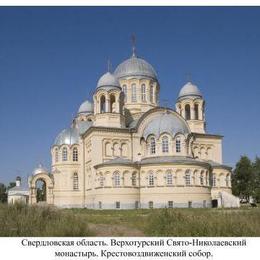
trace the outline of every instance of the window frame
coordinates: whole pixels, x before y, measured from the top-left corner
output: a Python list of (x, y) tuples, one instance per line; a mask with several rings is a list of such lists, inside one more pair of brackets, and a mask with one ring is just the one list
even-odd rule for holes
[(149, 172), (148, 177), (148, 186), (152, 186), (150, 187), (154, 186), (155, 182), (154, 178), (155, 179), (154, 173), (153, 172)]
[(180, 137), (176, 137), (175, 145), (175, 149), (176, 153), (181, 153), (181, 138)]
[(173, 176), (172, 171), (168, 170), (166, 172), (166, 184), (169, 185), (173, 185)]
[(146, 102), (147, 101), (146, 98), (146, 85), (143, 83), (141, 86), (141, 98), (142, 102)]
[(72, 153), (72, 158), (73, 162), (78, 162), (78, 148), (76, 147), (74, 147)]
[(62, 160), (63, 162), (68, 161), (68, 151), (67, 147), (63, 147), (62, 150)]
[(162, 139), (162, 153), (169, 153), (169, 140), (168, 136), (163, 136)]
[(79, 190), (79, 183), (78, 174), (79, 173), (75, 172), (73, 174), (73, 190)]
[(185, 174), (185, 185), (187, 186), (191, 186), (191, 175), (190, 171), (186, 171)]
[(150, 143), (150, 154), (156, 154), (156, 141), (155, 137), (151, 137), (149, 141)]
[(132, 94), (131, 99), (132, 102), (135, 103), (137, 102), (137, 92), (136, 83), (134, 83), (131, 85), (131, 89), (132, 93), (130, 94)]
[(121, 180), (120, 173), (116, 171), (117, 172), (114, 172), (113, 176), (114, 180), (113, 184), (114, 182), (114, 187), (119, 187), (121, 184)]

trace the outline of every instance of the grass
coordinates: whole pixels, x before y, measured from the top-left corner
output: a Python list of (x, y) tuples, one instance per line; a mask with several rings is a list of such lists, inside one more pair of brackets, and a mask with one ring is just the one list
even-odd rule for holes
[(33, 206), (29, 207), (22, 204), (17, 204), (10, 206), (0, 204), (0, 236), (90, 236), (94, 235), (89, 229), (87, 223), (79, 216), (77, 216), (71, 212), (66, 212), (62, 210), (59, 210), (53, 207), (42, 206), (40, 207)]
[(150, 210), (146, 209), (132, 210), (100, 210), (78, 209), (57, 209), (53, 207), (31, 207), (19, 205), (7, 206), (0, 206), (0, 236), (260, 236), (260, 208), (241, 207), (240, 209), (156, 209)]

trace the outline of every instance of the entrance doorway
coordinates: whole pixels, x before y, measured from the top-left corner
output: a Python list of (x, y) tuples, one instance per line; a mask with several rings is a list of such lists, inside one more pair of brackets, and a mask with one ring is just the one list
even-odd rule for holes
[(46, 202), (47, 200), (46, 183), (43, 179), (38, 179), (36, 182), (36, 201), (37, 203)]

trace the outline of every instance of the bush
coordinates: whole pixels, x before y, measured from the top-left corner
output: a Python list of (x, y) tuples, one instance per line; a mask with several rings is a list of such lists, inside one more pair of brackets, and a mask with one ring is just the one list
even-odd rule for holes
[(67, 212), (48, 206), (27, 206), (23, 204), (16, 204), (11, 206), (2, 204), (0, 207), (0, 236), (92, 236), (93, 234), (89, 231), (87, 223), (79, 216), (75, 216), (72, 212)]

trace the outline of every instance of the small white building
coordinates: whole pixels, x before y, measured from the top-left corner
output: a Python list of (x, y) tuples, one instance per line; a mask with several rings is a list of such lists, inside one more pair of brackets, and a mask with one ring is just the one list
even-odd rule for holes
[(27, 204), (29, 200), (29, 192), (28, 187), (24, 186), (26, 185), (21, 185), (21, 177), (18, 176), (16, 179), (16, 186), (8, 190), (8, 204), (13, 204), (16, 202), (20, 202), (25, 203)]

